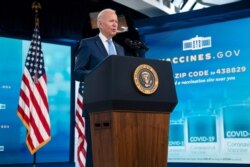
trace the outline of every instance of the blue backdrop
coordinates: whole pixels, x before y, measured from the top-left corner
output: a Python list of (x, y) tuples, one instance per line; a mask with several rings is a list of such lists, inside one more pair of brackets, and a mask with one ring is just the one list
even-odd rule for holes
[[(0, 53), (1, 57), (0, 66), (0, 140), (0, 166), (4, 164), (24, 164), (33, 163), (33, 157), (29, 152), (25, 143), (26, 129), (17, 116), (17, 106), (21, 83), (21, 79), (23, 71), (24, 64), (30, 43), (30, 41), (17, 39), (0, 37)], [(36, 159), (36, 163), (61, 162), (69, 162), (70, 158), (70, 114), (71, 74), (71, 46), (61, 45), (46, 43), (42, 43), (42, 49), (44, 56), (47, 79), (48, 95), (51, 124), (51, 135), (52, 133), (51, 141), (43, 147), (37, 152)]]
[(171, 114), (170, 126), (168, 162), (183, 162), (206, 163), (227, 163), (250, 164), (250, 77), (250, 18), (241, 18), (243, 19), (234, 20), (194, 27), (168, 31), (157, 32), (159, 28), (155, 27), (155, 32), (151, 29), (149, 33), (144, 33), (142, 37), (149, 48), (149, 51), (145, 53), (145, 57), (151, 59), (158, 59), (164, 61), (171, 61), (173, 69), (179, 104)]

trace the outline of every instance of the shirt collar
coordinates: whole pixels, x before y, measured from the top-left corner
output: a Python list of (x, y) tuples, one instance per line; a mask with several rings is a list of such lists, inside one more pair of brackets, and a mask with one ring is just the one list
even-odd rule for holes
[[(108, 38), (106, 38), (100, 31), (99, 36), (100, 38), (103, 43), (107, 42)], [(112, 40), (112, 39), (111, 38), (111, 40)]]

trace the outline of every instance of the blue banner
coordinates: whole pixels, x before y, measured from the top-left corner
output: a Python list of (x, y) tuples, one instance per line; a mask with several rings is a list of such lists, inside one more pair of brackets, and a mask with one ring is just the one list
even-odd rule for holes
[(250, 163), (250, 64), (250, 17), (241, 19), (188, 28), (147, 34), (144, 36), (145, 42), (150, 49), (145, 55), (146, 58), (156, 59), (164, 61), (170, 61), (172, 65), (179, 104), (171, 114), (169, 141), (169, 149), (168, 162), (176, 162), (241, 163), (246, 164)]

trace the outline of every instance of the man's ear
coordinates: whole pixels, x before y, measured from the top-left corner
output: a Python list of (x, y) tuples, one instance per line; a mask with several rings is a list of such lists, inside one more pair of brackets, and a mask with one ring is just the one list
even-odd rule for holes
[(100, 20), (97, 25), (97, 28), (102, 28), (103, 24)]

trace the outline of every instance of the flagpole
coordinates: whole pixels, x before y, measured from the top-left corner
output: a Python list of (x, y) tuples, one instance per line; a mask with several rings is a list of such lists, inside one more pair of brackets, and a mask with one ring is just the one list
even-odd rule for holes
[[(34, 1), (32, 4), (32, 9), (35, 13), (35, 27), (39, 27), (39, 20), (38, 13), (40, 9), (41, 11), (41, 4), (38, 2)], [(33, 155), (33, 167), (36, 167), (36, 151)], [(35, 82), (37, 82), (37, 75), (36, 73)]]
[(36, 151), (33, 156), (33, 167), (36, 167)]

